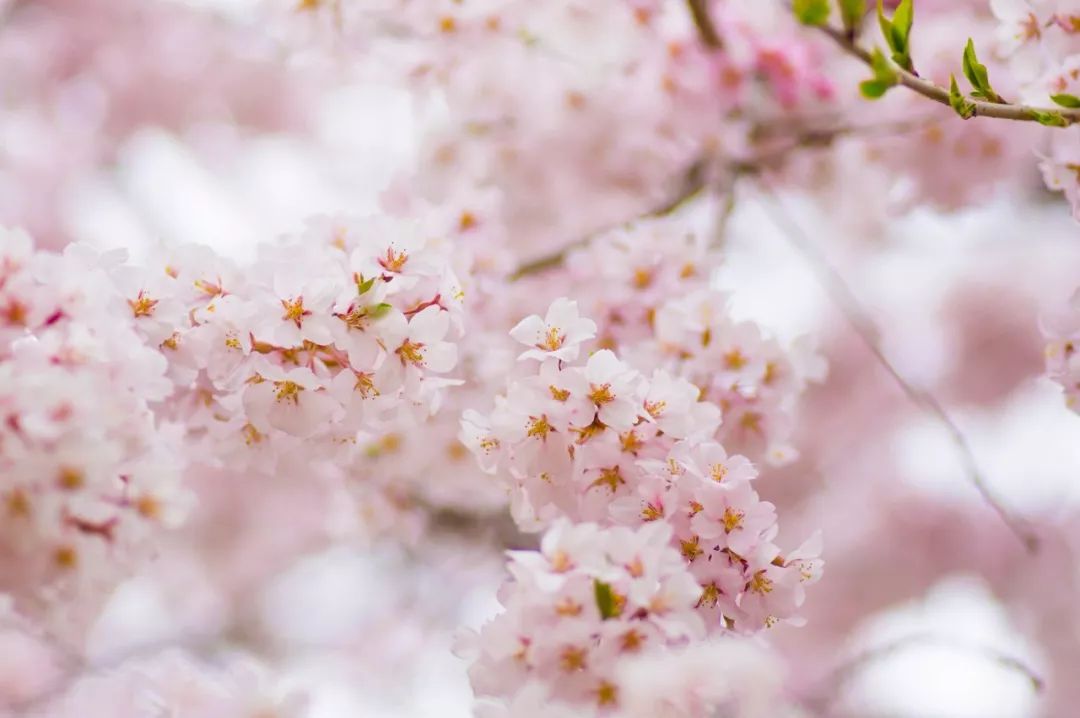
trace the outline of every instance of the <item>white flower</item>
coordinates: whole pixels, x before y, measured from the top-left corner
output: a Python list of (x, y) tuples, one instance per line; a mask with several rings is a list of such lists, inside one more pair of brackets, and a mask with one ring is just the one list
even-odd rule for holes
[(591, 319), (579, 317), (577, 303), (566, 298), (559, 298), (552, 302), (543, 320), (537, 314), (527, 317), (517, 324), (510, 332), (511, 337), (520, 343), (531, 347), (520, 355), (519, 359), (534, 359), (542, 361), (551, 357), (564, 361), (572, 361), (578, 357), (581, 343), (595, 337), (596, 325)]

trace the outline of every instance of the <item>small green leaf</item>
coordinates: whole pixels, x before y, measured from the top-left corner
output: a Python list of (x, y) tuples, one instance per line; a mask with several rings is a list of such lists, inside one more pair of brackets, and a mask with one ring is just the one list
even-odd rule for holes
[(913, 24), (913, 0), (902, 0), (897, 7), (892, 19), (892, 24), (900, 45), (906, 53), (910, 45), (909, 40), (911, 31)]
[(598, 609), (603, 620), (618, 617), (622, 612), (619, 599), (610, 585), (598, 580), (594, 580), (594, 594)]
[(871, 54), (871, 67), (873, 71), (875, 79), (888, 82), (895, 84), (897, 81), (897, 73), (879, 48), (874, 48)]
[(1080, 108), (1080, 97), (1069, 94), (1056, 94), (1051, 96), (1051, 100), (1060, 106), (1071, 109)]
[(858, 28), (866, 12), (866, 0), (840, 0), (840, 11), (843, 24), (848, 31), (853, 32)]
[(864, 81), (859, 84), (860, 93), (867, 99), (878, 99), (884, 95), (893, 85), (893, 84), (874, 79)]
[(964, 49), (962, 61), (963, 71), (974, 89), (973, 96), (995, 103), (1004, 103), (1003, 99), (992, 89), (986, 67), (978, 61), (973, 42), (970, 38)]
[(373, 287), (376, 277), (365, 280), (360, 275), (356, 275), (356, 281), (358, 292), (361, 296), (366, 293)]
[(384, 316), (393, 309), (392, 305), (384, 302), (375, 305), (369, 308), (367, 314), (373, 319), (378, 319)]
[(949, 100), (951, 106), (961, 118), (965, 120), (969, 119), (975, 115), (975, 105), (965, 98), (959, 89), (954, 75), (950, 77), (950, 91)]
[(875, 48), (871, 55), (871, 67), (874, 74), (873, 78), (860, 83), (860, 91), (863, 96), (869, 99), (877, 99), (884, 95), (888, 89), (897, 84), (898, 78), (896, 71), (879, 48)]
[(892, 19), (885, 18), (883, 0), (878, 0), (877, 14), (883, 35), (891, 51), (891, 57), (899, 66), (909, 71), (914, 71), (909, 49), (909, 40), (913, 19), (912, 0), (903, 0), (897, 8)]
[(1060, 112), (1050, 111), (1044, 111), (1032, 110), (1031, 114), (1033, 118), (1042, 125), (1054, 127), (1065, 127), (1070, 124), (1069, 120), (1064, 117)]
[(819, 26), (824, 24), (828, 21), (830, 13), (830, 7), (829, 0), (793, 0), (793, 9), (796, 16), (802, 24), (813, 26)]
[(877, 15), (880, 27), (883, 35), (890, 48), (892, 48), (892, 24), (889, 19), (885, 17), (884, 11), (883, 0), (878, 0), (877, 7)]

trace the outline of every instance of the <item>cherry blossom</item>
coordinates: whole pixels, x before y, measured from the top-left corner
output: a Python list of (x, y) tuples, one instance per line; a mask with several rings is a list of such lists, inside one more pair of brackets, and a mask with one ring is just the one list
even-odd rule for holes
[(510, 334), (514, 339), (531, 348), (522, 354), (522, 358), (533, 358), (542, 361), (550, 357), (564, 361), (574, 361), (577, 357), (581, 343), (595, 336), (596, 324), (590, 320), (579, 316), (576, 302), (563, 298), (553, 302), (544, 318), (535, 315), (525, 318), (511, 330)]

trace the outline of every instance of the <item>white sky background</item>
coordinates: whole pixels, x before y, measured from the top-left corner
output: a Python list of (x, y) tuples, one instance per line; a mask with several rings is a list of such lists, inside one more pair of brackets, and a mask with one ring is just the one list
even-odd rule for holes
[[(167, 243), (200, 242), (238, 258), (249, 257), (257, 242), (300, 227), (306, 216), (323, 212), (362, 212), (375, 207), (377, 193), (410, 154), (415, 130), (407, 97), (390, 87), (346, 87), (325, 100), (314, 141), (278, 137), (242, 140), (243, 150), (210, 166), (177, 137), (149, 128), (127, 143), (115, 172), (83, 186), (69, 198), (69, 221), (77, 236), (102, 246), (127, 246), (138, 256), (149, 237)], [(950, 218), (918, 213), (903, 219), (892, 230), (905, 239), (879, 257), (869, 277), (858, 283), (868, 306), (901, 306), (917, 317), (919, 295), (929, 299), (963, 273), (966, 254), (987, 248), (987, 236), (998, 237), (997, 251), (1045, 252), (1080, 266), (1080, 239), (1063, 206), (1035, 208), (999, 202)], [(993, 416), (959, 415), (993, 488), (1006, 503), (1021, 510), (1053, 506), (1075, 506), (1080, 499), (1080, 419), (1065, 410), (1055, 387), (1037, 382), (1020, 390), (1006, 412)], [(977, 656), (931, 647), (909, 649), (877, 664), (853, 684), (852, 695), (885, 714), (915, 718), (1020, 718), (1034, 713), (1031, 690), (1024, 680)], [(288, 683), (314, 690), (314, 718), (355, 718), (359, 716), (466, 716), (471, 714), (463, 664), (449, 653), (450, 635), (436, 635), (415, 665), (414, 689), (387, 702), (379, 698), (379, 684), (365, 684), (331, 654), (300, 651), (288, 665)], [(733, 238), (727, 284), (736, 291), (735, 311), (763, 320), (785, 338), (817, 328), (828, 303), (803, 261), (781, 240), (758, 204), (748, 202), (739, 207), (731, 226)], [(259, 606), (266, 621), (283, 623), (283, 641), (316, 645), (366, 612), (379, 611), (379, 581), (372, 558), (337, 549), (304, 562), (279, 580)], [(918, 632), (955, 636), (1037, 661), (977, 579), (958, 577), (936, 586), (922, 601), (899, 607), (866, 623), (862, 638), (873, 645)], [(964, 479), (953, 448), (936, 424), (914, 422), (895, 447), (920, 487), (953, 500), (978, 500)], [(151, 627), (166, 624), (168, 616), (151, 586), (129, 585), (102, 630), (101, 653), (162, 638)], [(899, 322), (886, 345), (901, 370), (916, 378), (930, 378), (940, 369), (933, 326)], [(477, 624), (495, 608), (489, 586), (479, 588), (466, 622)], [(241, 15), (258, 0), (183, 0), (191, 4), (216, 6)], [(811, 208), (795, 205), (806, 226), (830, 232), (825, 220)], [(337, 182), (334, 157), (357, 158), (346, 183)], [(768, 275), (737, 270), (769, 265)]]

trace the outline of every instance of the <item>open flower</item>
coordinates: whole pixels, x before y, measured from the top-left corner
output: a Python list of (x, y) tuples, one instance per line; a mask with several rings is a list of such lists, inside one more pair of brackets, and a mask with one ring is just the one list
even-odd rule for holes
[(536, 315), (527, 317), (517, 324), (510, 332), (511, 337), (530, 348), (521, 354), (519, 358), (528, 358), (543, 361), (549, 357), (565, 361), (572, 361), (577, 358), (580, 350), (580, 344), (596, 336), (596, 324), (590, 319), (580, 317), (576, 302), (565, 298), (559, 298), (552, 303), (543, 319)]
[(319, 379), (310, 369), (300, 367), (289, 370), (270, 364), (264, 364), (249, 378), (243, 396), (243, 404), (251, 424), (260, 431), (265, 432), (273, 428), (300, 437), (312, 435), (331, 419), (333, 411), (341, 406), (328, 393)]

